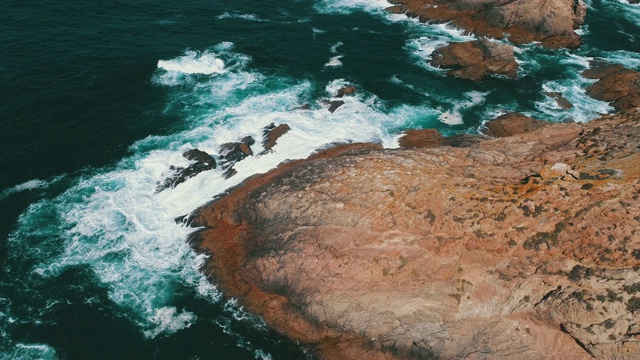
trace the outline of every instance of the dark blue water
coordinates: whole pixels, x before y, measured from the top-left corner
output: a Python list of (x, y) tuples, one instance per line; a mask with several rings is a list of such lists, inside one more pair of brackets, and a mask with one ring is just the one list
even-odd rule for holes
[[(231, 299), (225, 299), (197, 270), (204, 259), (196, 257), (183, 241), (190, 231), (172, 220), (254, 173), (266, 171), (285, 159), (305, 157), (317, 148), (344, 141), (376, 141), (393, 147), (396, 135), (406, 128), (436, 127), (445, 133), (476, 132), (483, 123), (503, 111), (518, 111), (550, 121), (587, 121), (611, 109), (607, 104), (588, 98), (583, 91), (590, 82), (580, 76), (591, 58), (602, 58), (640, 70), (640, 9), (620, 1), (591, 1), (586, 25), (582, 28), (584, 44), (575, 52), (546, 50), (535, 45), (520, 46), (517, 55), (522, 70), (518, 79), (492, 78), (480, 83), (448, 78), (425, 62), (431, 50), (448, 42), (469, 39), (460, 32), (444, 26), (426, 25), (384, 13), (385, 1), (343, 0), (289, 0), (272, 3), (249, 1), (111, 1), (100, 3), (68, 1), (4, 1), (0, 5), (0, 212), (0, 352), (3, 358), (217, 358), (305, 358), (302, 347), (268, 329), (259, 319), (245, 313)], [(272, 122), (287, 123), (293, 128), (268, 155), (251, 157), (239, 164), (237, 176), (225, 181), (219, 173), (203, 174), (169, 191), (154, 195), (156, 182), (164, 179), (171, 165), (182, 165), (181, 152), (194, 146), (216, 154), (219, 144), (250, 135), (259, 138), (262, 127)], [(331, 115), (316, 100), (328, 97), (343, 84), (356, 84), (359, 93)], [(571, 110), (562, 110), (543, 91), (560, 91), (576, 106)], [(311, 110), (292, 110), (304, 103), (311, 103)]]

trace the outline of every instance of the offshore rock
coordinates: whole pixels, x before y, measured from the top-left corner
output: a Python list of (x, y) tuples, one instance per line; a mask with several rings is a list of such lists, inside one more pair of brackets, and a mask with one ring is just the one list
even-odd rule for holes
[(277, 126), (272, 123), (263, 129), (263, 145), (265, 153), (269, 151), (277, 144), (277, 140), (291, 129), (288, 124), (281, 124)]
[(634, 359), (640, 350), (640, 179), (640, 113), (638, 109), (581, 124), (552, 124), (527, 133), (482, 141), (465, 148), (445, 147), (387, 150), (371, 144), (351, 144), (331, 149), (306, 160), (287, 162), (267, 174), (251, 177), (226, 196), (196, 211), (193, 225), (204, 227), (192, 235), (189, 243), (198, 251), (212, 255), (202, 269), (226, 296), (238, 298), (244, 309), (263, 317), (269, 326), (308, 346), (326, 359), (405, 359), (409, 358), (528, 359)]
[(156, 193), (169, 188), (174, 188), (180, 184), (204, 171), (212, 170), (216, 168), (216, 161), (214, 157), (205, 152), (198, 149), (191, 149), (182, 154), (187, 159), (196, 162), (186, 167), (179, 167), (171, 166), (170, 169), (174, 173), (157, 186)]
[(406, 130), (399, 139), (399, 147), (405, 149), (430, 148), (443, 146), (462, 147), (469, 147), (485, 139), (483, 137), (478, 135), (464, 134), (458, 134), (448, 137), (444, 137), (437, 129), (422, 129), (420, 130)]
[(430, 64), (433, 66), (450, 69), (449, 74), (458, 77), (478, 81), (482, 80), (487, 74), (503, 75), (513, 78), (517, 78), (518, 66), (514, 54), (512, 45), (495, 43), (485, 39), (467, 42), (453, 43), (438, 49), (434, 52)]
[(470, 33), (495, 38), (507, 38), (512, 42), (520, 44), (534, 42), (540, 42), (544, 46), (551, 48), (577, 48), (581, 42), (581, 37), (573, 31), (584, 23), (587, 7), (583, 0), (439, 0), (392, 0), (395, 5), (388, 10), (397, 13), (404, 13), (410, 16), (414, 16), (425, 22), (451, 22), (455, 25), (466, 30)]
[(235, 175), (237, 172), (233, 167), (236, 163), (254, 154), (250, 146), (255, 144), (255, 140), (250, 136), (246, 136), (238, 142), (228, 143), (221, 144), (219, 149), (221, 164), (221, 166), (224, 171), (224, 177), (229, 178)]
[(593, 79), (598, 79), (598, 81), (587, 88), (587, 94), (592, 97), (604, 101), (611, 102), (616, 111), (622, 111), (635, 108), (640, 106), (640, 72), (628, 69), (619, 64), (613, 65), (591, 64), (595, 67), (583, 71), (583, 76)]
[(566, 110), (571, 109), (573, 108), (573, 104), (570, 103), (567, 99), (563, 97), (561, 93), (557, 92), (545, 92), (544, 94), (556, 100), (557, 103), (559, 107)]
[(540, 120), (534, 119), (517, 112), (512, 112), (501, 115), (494, 119), (486, 123), (487, 130), (483, 132), (488, 136), (497, 137), (509, 137), (509, 136), (521, 134), (532, 131), (545, 126), (548, 126), (550, 123)]

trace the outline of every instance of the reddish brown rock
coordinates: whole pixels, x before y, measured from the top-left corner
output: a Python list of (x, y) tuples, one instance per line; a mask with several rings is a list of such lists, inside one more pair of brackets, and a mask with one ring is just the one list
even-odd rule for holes
[(421, 21), (442, 22), (450, 21), (457, 26), (466, 30), (470, 33), (496, 38), (508, 37), (510, 41), (520, 44), (537, 41), (550, 48), (577, 48), (580, 44), (581, 40), (574, 30), (584, 23), (587, 8), (583, 0), (464, 0), (394, 0), (390, 11), (418, 17)]
[(276, 145), (277, 141), (281, 136), (285, 134), (292, 128), (287, 124), (281, 124), (277, 126), (273, 123), (264, 128), (263, 133), (263, 145), (265, 152), (270, 150)]
[(494, 137), (506, 137), (526, 133), (548, 125), (550, 123), (540, 120), (534, 119), (520, 113), (515, 112), (504, 114), (486, 123), (487, 130), (485, 132), (486, 135)]
[(268, 325), (317, 351), (321, 357), (330, 359), (457, 358), (480, 359), (634, 359), (640, 351), (640, 203), (640, 109), (583, 124), (552, 124), (524, 134), (484, 141), (465, 148), (442, 147), (406, 150), (381, 150), (380, 146), (356, 144), (331, 149), (310, 159), (286, 163), (266, 174), (249, 179), (225, 197), (200, 209), (194, 217), (195, 226), (205, 226), (189, 239), (195, 249), (212, 255), (203, 269), (228, 297), (237, 297), (246, 310), (262, 316)]
[(513, 48), (510, 45), (495, 43), (485, 39), (468, 42), (453, 43), (441, 48), (437, 49), (432, 56), (431, 65), (452, 70), (448, 73), (453, 76), (464, 78), (476, 81), (480, 81), (488, 74), (504, 75), (513, 78), (517, 78), (518, 66), (513, 52)]
[(598, 79), (598, 81), (587, 88), (587, 94), (592, 97), (604, 101), (611, 102), (616, 111), (622, 111), (635, 108), (640, 106), (640, 72), (628, 69), (621, 65), (612, 65), (592, 64), (594, 67), (583, 72), (583, 76), (593, 79)]
[(354, 86), (346, 86), (339, 89), (336, 94), (336, 97), (342, 97), (346, 95), (350, 95), (354, 94), (357, 90), (358, 89)]

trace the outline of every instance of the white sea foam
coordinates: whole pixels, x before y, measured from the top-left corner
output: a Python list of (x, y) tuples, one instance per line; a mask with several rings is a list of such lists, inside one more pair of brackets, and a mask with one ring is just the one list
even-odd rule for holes
[(329, 14), (349, 14), (355, 11), (362, 11), (362, 10), (375, 13), (386, 14), (385, 9), (392, 5), (386, 0), (321, 0), (314, 5), (314, 9), (320, 13)]
[(344, 44), (340, 41), (338, 42), (331, 46), (330, 51), (335, 54), (339, 53), (338, 52), (337, 49)]
[(460, 125), (464, 124), (463, 115), (462, 117), (461, 111), (467, 109), (480, 105), (484, 103), (489, 92), (470, 91), (465, 93), (464, 94), (466, 100), (458, 102), (454, 106), (452, 110), (442, 112), (440, 116), (439, 115), (439, 120), (446, 124), (451, 125)]
[[(583, 122), (594, 119), (602, 114), (610, 113), (613, 109), (608, 103), (591, 98), (586, 93), (586, 87), (595, 81), (587, 79), (578, 76), (577, 78), (558, 81), (550, 81), (543, 84), (543, 92), (555, 92), (559, 93), (569, 101), (574, 107), (570, 109), (562, 109), (554, 98), (547, 96), (541, 101), (535, 103), (536, 109), (545, 115), (547, 119), (557, 122), (561, 122), (568, 119), (578, 122)], [(524, 113), (530, 116), (536, 117), (536, 114)]]
[(323, 66), (327, 67), (339, 67), (343, 65), (340, 59), (344, 56), (342, 55), (336, 55), (338, 56), (331, 57), (328, 62)]
[(53, 360), (58, 358), (57, 354), (54, 348), (46, 344), (28, 343), (17, 343), (10, 351), (4, 354), (0, 354), (0, 359), (12, 360), (17, 359), (32, 359)]
[(187, 50), (184, 55), (170, 60), (159, 60), (157, 66), (166, 71), (162, 76), (161, 81), (167, 84), (177, 84), (182, 82), (185, 75), (202, 75), (221, 74), (226, 72), (224, 61), (216, 56), (216, 54), (208, 51), (200, 52), (192, 50)]
[(269, 20), (261, 18), (254, 14), (242, 14), (236, 13), (224, 12), (224, 13), (218, 16), (217, 18), (222, 20), (227, 19), (238, 19), (247, 21), (258, 22), (268, 22)]
[(19, 193), (25, 191), (30, 191), (40, 189), (44, 189), (61, 180), (65, 177), (62, 175), (47, 180), (33, 179), (25, 182), (3, 190), (0, 194), (0, 201), (14, 194)]

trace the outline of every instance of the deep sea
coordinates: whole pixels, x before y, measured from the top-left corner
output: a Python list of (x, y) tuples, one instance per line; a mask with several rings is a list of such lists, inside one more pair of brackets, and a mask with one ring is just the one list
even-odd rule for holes
[[(519, 45), (515, 52), (521, 67), (518, 79), (492, 77), (480, 83), (446, 77), (443, 71), (430, 67), (426, 59), (436, 47), (473, 38), (445, 24), (425, 24), (383, 11), (388, 4), (382, 0), (284, 0), (275, 2), (206, 0), (119, 0), (99, 1), (43, 0), (2, 0), (0, 10), (0, 359), (297, 359), (309, 356), (300, 345), (268, 329), (260, 319), (244, 312), (234, 299), (226, 299), (198, 270), (205, 258), (192, 252), (185, 240), (191, 229), (173, 221), (251, 175), (267, 171), (286, 159), (304, 158), (316, 150), (339, 142), (372, 141), (394, 148), (399, 132), (411, 128), (437, 128), (446, 134), (478, 132), (483, 123), (505, 111), (518, 111), (548, 121), (587, 121), (613, 110), (608, 104), (588, 97), (584, 90), (592, 81), (579, 75), (597, 57), (640, 71), (640, 7), (621, 0), (590, 0), (586, 24), (580, 29), (584, 43), (578, 50), (547, 50), (535, 44)], [(257, 139), (268, 124), (289, 124), (292, 130), (280, 139), (272, 153), (247, 158), (235, 166), (238, 174), (226, 181), (219, 170), (203, 173), (174, 188), (155, 194), (156, 184), (170, 173), (169, 166), (188, 166), (181, 153), (195, 147), (217, 155), (219, 145), (250, 135)], [(333, 115), (319, 102), (347, 83), (359, 88)], [(544, 91), (560, 91), (575, 107), (562, 110)], [(258, 141), (253, 153), (261, 153)], [(297, 109), (308, 102), (310, 109)]]

